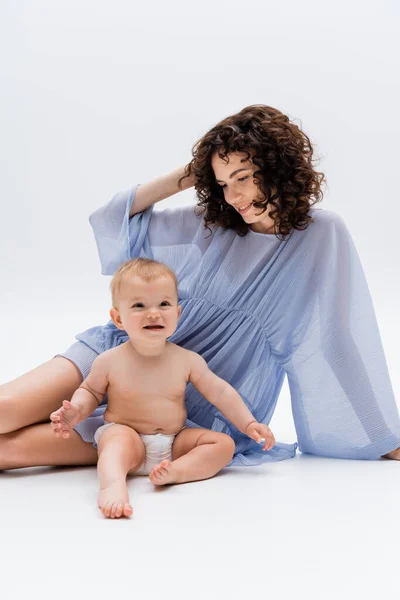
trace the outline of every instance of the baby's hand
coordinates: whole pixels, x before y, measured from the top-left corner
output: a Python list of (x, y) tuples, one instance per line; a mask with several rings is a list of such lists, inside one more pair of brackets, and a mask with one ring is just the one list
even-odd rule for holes
[(57, 437), (69, 438), (71, 430), (81, 421), (81, 412), (79, 407), (64, 399), (62, 407), (50, 415), (50, 419), (52, 423), (52, 427), (53, 431)]
[(275, 443), (275, 439), (273, 434), (269, 427), (264, 424), (256, 422), (251, 422), (247, 427), (245, 431), (246, 435), (247, 435), (258, 443), (263, 442), (263, 451), (268, 450), (272, 448)]

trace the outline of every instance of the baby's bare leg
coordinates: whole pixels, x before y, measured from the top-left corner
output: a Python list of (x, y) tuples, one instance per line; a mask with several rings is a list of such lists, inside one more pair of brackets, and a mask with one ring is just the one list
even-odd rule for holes
[(104, 515), (111, 518), (130, 517), (133, 511), (129, 501), (129, 497), (126, 484), (127, 473), (133, 473), (138, 470), (145, 458), (145, 450), (142, 440), (136, 431), (127, 426), (115, 424), (109, 427), (100, 435), (98, 446), (99, 457), (97, 466), (100, 485), (98, 504)]
[(232, 439), (226, 434), (205, 429), (187, 428), (180, 432), (175, 438), (172, 450), (172, 461), (163, 461), (150, 473), (149, 477), (153, 484), (160, 485), (189, 482), (211, 478), (230, 462), (234, 453), (235, 445)]

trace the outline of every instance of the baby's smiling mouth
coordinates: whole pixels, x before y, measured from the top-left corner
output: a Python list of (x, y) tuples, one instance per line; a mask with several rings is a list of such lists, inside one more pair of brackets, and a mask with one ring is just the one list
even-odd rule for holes
[(143, 329), (152, 330), (160, 330), (164, 329), (164, 326), (160, 325), (148, 325), (143, 327), (145, 328)]

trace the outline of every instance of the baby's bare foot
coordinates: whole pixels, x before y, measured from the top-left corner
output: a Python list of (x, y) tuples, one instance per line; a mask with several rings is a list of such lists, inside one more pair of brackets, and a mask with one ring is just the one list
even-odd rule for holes
[(127, 489), (126, 482), (121, 480), (122, 481), (115, 481), (108, 486), (102, 489), (100, 489), (98, 497), (98, 505), (105, 517), (110, 518), (130, 517), (133, 512), (132, 506), (129, 503), (129, 497)]
[(175, 483), (177, 483), (178, 479), (176, 470), (174, 466), (170, 461), (164, 459), (158, 466), (154, 468), (149, 475), (150, 481), (155, 485), (165, 485)]

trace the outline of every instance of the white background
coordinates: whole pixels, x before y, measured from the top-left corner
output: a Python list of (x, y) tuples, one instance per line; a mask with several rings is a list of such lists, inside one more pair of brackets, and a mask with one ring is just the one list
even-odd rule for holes
[[(396, 395), (400, 397), (398, 358), (400, 287), (399, 185), (398, 181), (400, 84), (399, 5), (395, 0), (371, 0), (189, 1), (1, 0), (0, 5), (0, 252), (1, 383), (22, 373), (71, 345), (75, 333), (108, 320), (108, 279), (101, 276), (94, 240), (86, 217), (118, 191), (189, 162), (193, 143), (217, 121), (249, 104), (264, 103), (278, 108), (302, 124), (315, 146), (329, 184), (322, 206), (342, 214), (355, 240), (371, 290)], [(95, 507), (96, 482), (94, 470), (32, 470), (0, 475), (0, 516), (4, 573), (2, 598), (24, 598), (36, 588), (35, 597), (119, 593), (151, 598), (159, 588), (166, 597), (210, 597), (279, 594), (279, 598), (368, 598), (393, 591), (393, 568), (398, 565), (400, 465), (386, 462), (366, 463), (304, 457), (266, 467), (234, 470), (214, 480), (155, 494), (147, 481), (131, 482), (136, 519), (119, 523), (101, 521)], [(290, 442), (295, 439), (286, 387), (272, 424), (278, 440)], [(165, 204), (195, 202), (191, 189), (169, 200)]]

